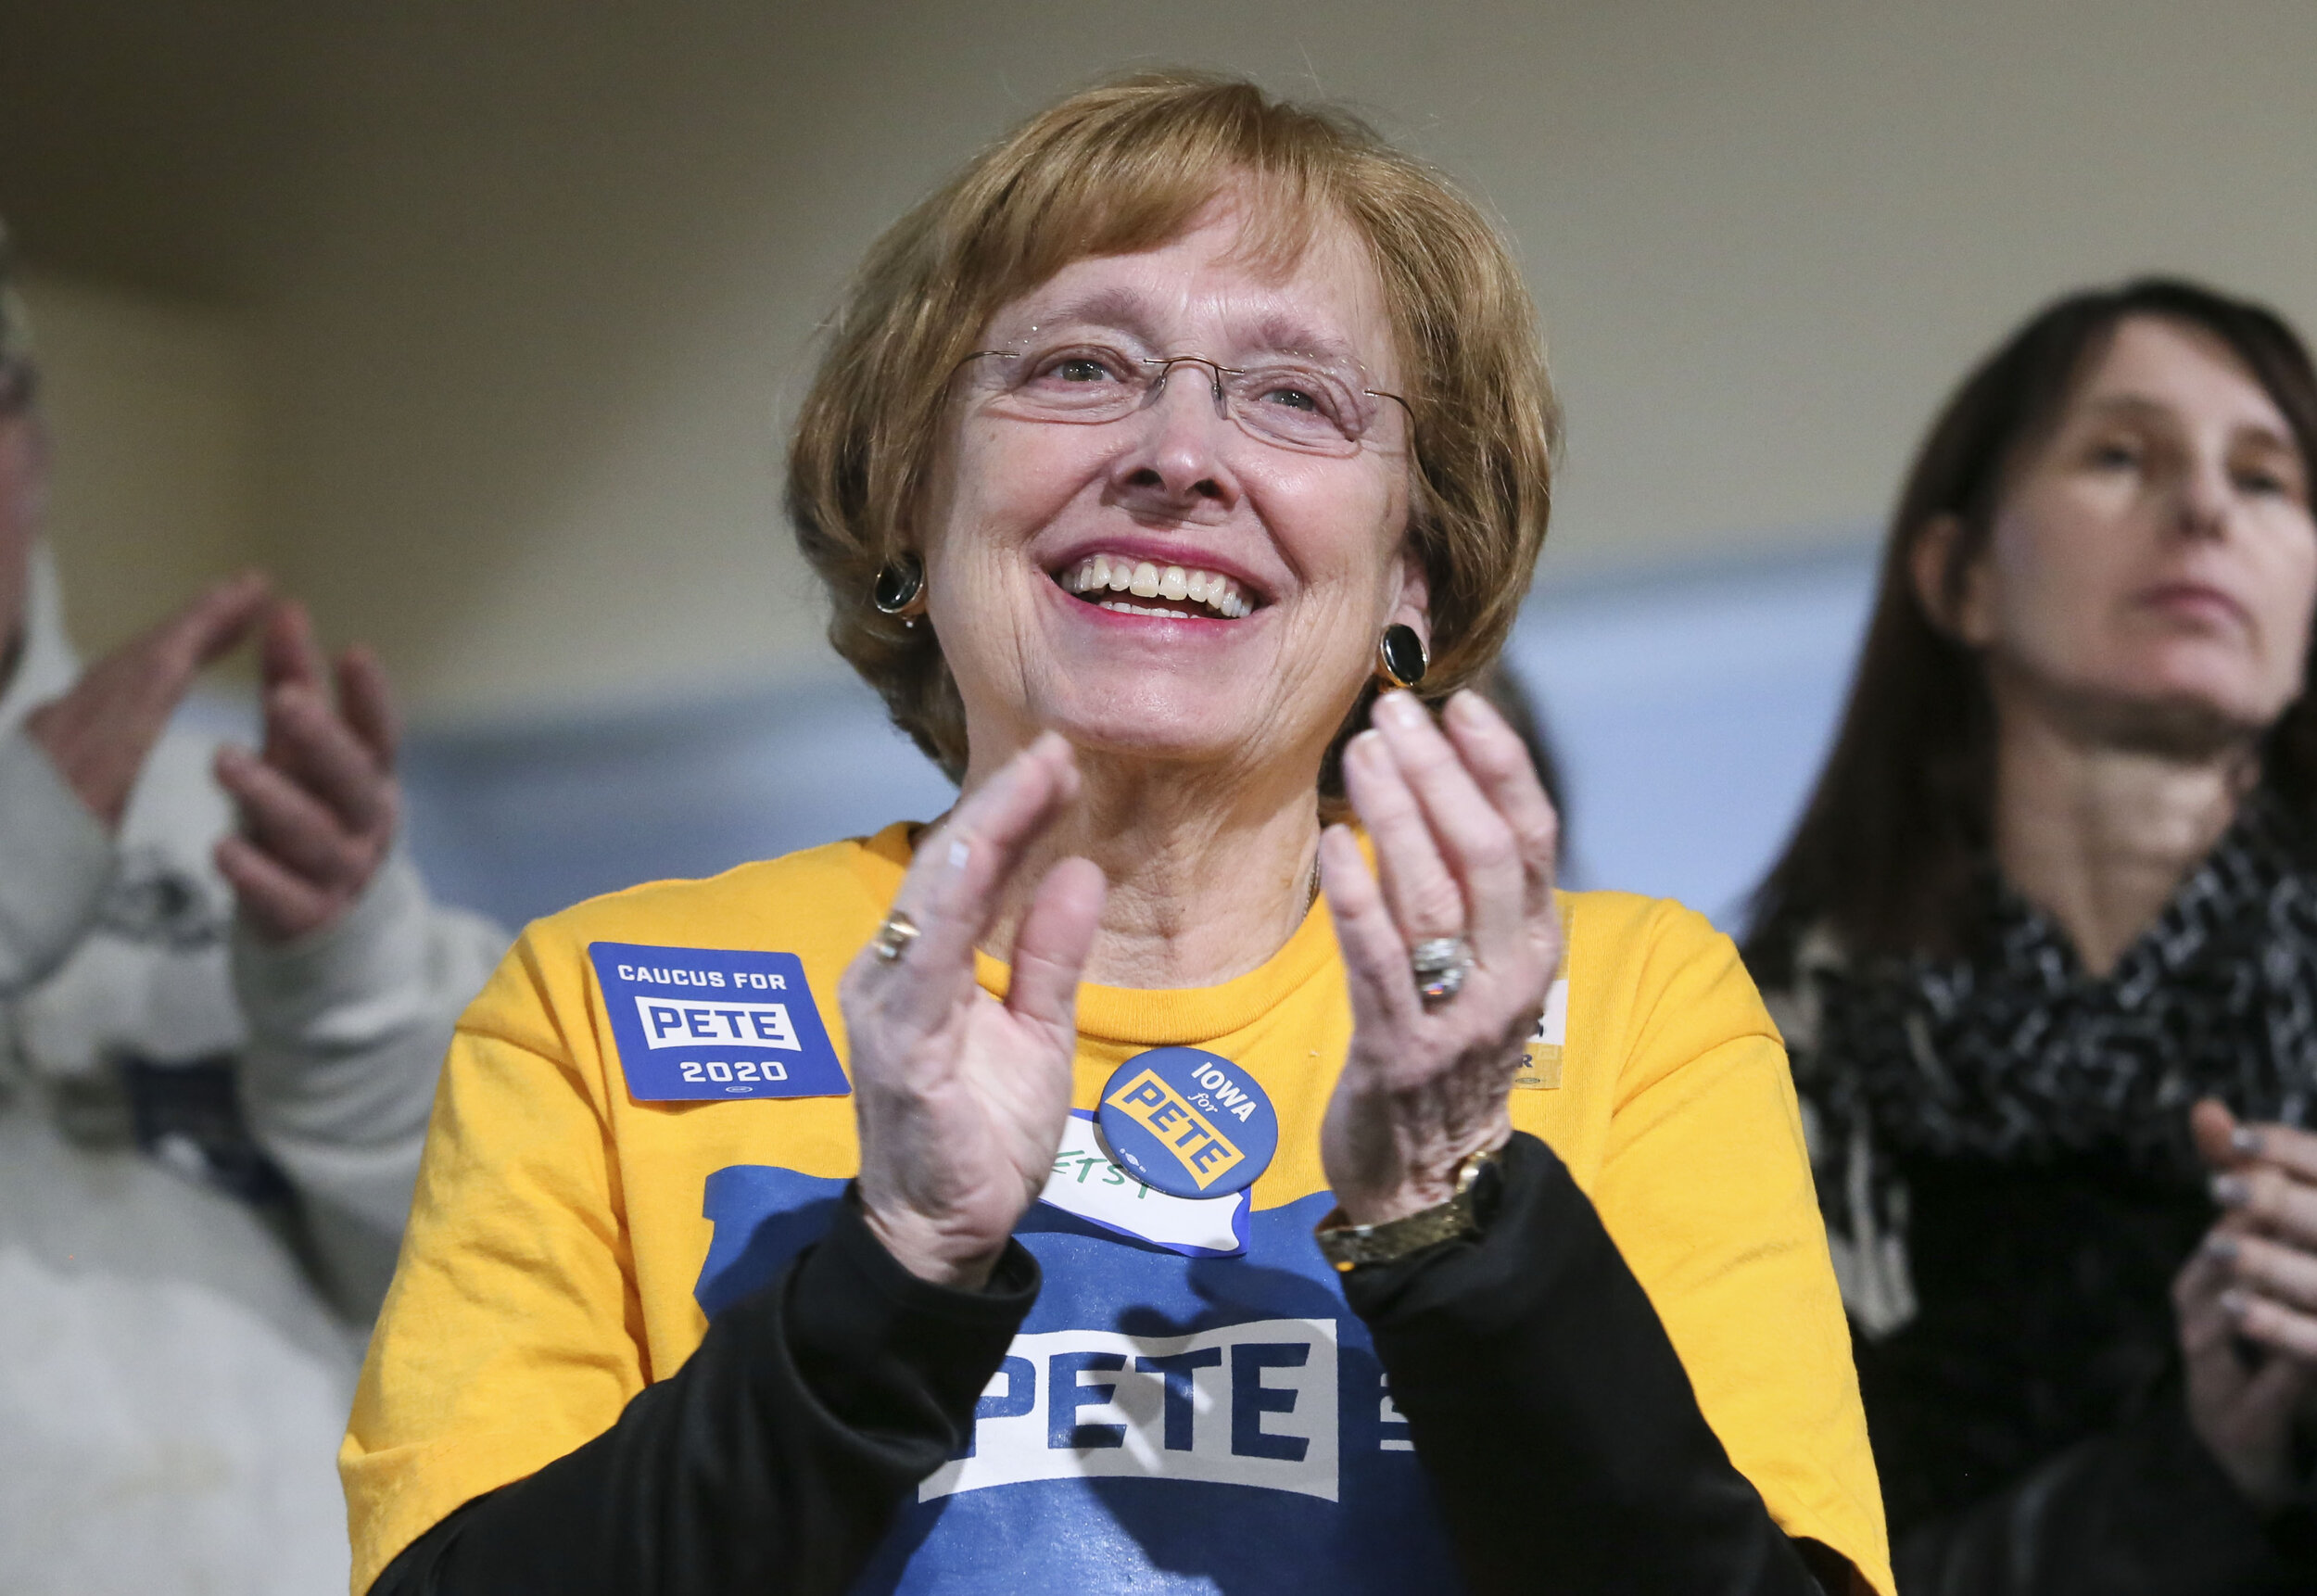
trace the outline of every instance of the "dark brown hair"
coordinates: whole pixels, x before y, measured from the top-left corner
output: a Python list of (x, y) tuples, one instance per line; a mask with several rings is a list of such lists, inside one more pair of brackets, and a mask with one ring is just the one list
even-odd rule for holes
[(32, 356), (29, 322), (17, 291), (14, 257), (6, 222), (0, 221), (0, 418), (31, 409), (37, 385), (37, 372)]
[(1344, 112), (1276, 100), (1245, 80), (1176, 71), (1124, 77), (1070, 96), (1034, 116), (956, 174), (874, 244), (837, 316), (790, 447), (787, 505), (800, 548), (830, 592), (832, 645), (883, 698), (893, 720), (956, 779), (968, 764), (963, 706), (931, 627), (906, 627), (869, 602), (879, 567), (914, 542), (910, 526), (946, 421), (950, 377), (994, 310), (1078, 259), (1151, 248), (1181, 234), (1213, 196), (1238, 182), (1260, 191), (1258, 251), (1291, 264), (1315, 225), (1340, 218), (1370, 253), (1399, 347), (1418, 455), (1408, 536), (1429, 577), (1432, 662), (1422, 692), (1443, 697), (1495, 659), (1528, 585), (1547, 526), (1558, 420), (1531, 301), (1509, 248), (1481, 210), (1444, 178)]
[[(2063, 298), (2034, 315), (1972, 373), (1942, 411), (1916, 457), (1890, 526), (1868, 634), (1833, 750), (1791, 842), (1754, 897), (1747, 956), (1758, 982), (1786, 982), (1795, 940), (1808, 925), (1826, 924), (1854, 957), (1965, 953), (1992, 851), (1994, 718), (1980, 657), (1925, 612), (1911, 568), (1919, 540), (1944, 517), (1958, 525), (1943, 583), (1950, 601), (1988, 539), (2000, 500), (2019, 463), (2050, 437), (2077, 386), (2126, 319), (2155, 316), (2215, 336), (2243, 362), (2284, 414), (2308, 472), (2317, 475), (2317, 381), (2308, 350), (2287, 323), (2265, 308), (2184, 281), (2151, 278)], [(2263, 743), (2263, 779), (2288, 805), (2304, 814), (2317, 809), (2317, 704), (2305, 690), (2269, 730)]]

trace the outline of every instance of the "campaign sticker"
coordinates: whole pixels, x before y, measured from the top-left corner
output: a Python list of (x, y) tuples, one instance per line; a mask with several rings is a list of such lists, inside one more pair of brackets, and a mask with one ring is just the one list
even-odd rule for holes
[(589, 946), (630, 1095), (637, 1102), (847, 1096), (851, 1086), (823, 1025), (796, 955), (775, 952), (672, 947), (599, 942)]
[(1264, 1091), (1243, 1068), (1212, 1053), (1183, 1045), (1150, 1049), (1125, 1061), (1106, 1083), (1095, 1118), (1104, 1146), (1119, 1165), (1158, 1192), (1187, 1198), (1215, 1197), (1246, 1189), (1265, 1171), (1275, 1153), (1278, 1136), (1277, 1116)]
[(1171, 1195), (1124, 1173), (1102, 1147), (1092, 1113), (1072, 1109), (1040, 1200), (1096, 1225), (1190, 1257), (1235, 1257), (1246, 1253), (1250, 1197), (1245, 1190), (1212, 1197), (1186, 1198)]

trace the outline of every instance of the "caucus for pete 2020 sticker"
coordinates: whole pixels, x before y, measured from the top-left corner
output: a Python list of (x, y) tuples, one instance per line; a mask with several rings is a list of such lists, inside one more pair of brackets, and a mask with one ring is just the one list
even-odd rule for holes
[(1115, 1161), (1154, 1189), (1182, 1198), (1213, 1198), (1242, 1191), (1262, 1173), (1275, 1155), (1278, 1136), (1277, 1116), (1264, 1091), (1241, 1067), (1215, 1054), (1184, 1045), (1147, 1050), (1122, 1063), (1106, 1083), (1095, 1116), (1102, 1141)]
[(844, 1096), (851, 1086), (826, 1032), (796, 955), (776, 952), (671, 947), (599, 942), (589, 945), (630, 1095), (638, 1102)]

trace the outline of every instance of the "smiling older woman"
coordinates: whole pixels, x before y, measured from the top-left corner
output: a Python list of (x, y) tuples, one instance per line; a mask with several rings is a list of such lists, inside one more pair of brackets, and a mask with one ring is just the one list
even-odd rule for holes
[(1782, 1050), (1728, 942), (1674, 905), (1554, 891), (1555, 819), (1517, 737), (1462, 683), (1496, 656), (1544, 536), (1553, 414), (1528, 302), (1503, 246), (1467, 200), (1345, 118), (1274, 103), (1243, 82), (1133, 79), (1065, 100), (977, 160), (876, 246), (799, 422), (790, 494), (801, 542), (834, 597), (833, 640), (963, 791), (943, 820), (586, 904), (530, 928), (452, 1048), (400, 1273), (379, 1327), (344, 1455), (361, 1587), (397, 1591), (1406, 1590), (1503, 1589), (1796, 1591), (1887, 1577), (1876, 1487)]

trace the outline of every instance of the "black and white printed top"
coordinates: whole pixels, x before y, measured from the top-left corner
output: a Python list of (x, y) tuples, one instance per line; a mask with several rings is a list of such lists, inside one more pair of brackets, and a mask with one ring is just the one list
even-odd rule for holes
[(1838, 1275), (1851, 1315), (1903, 1590), (2189, 1592), (2317, 1589), (2317, 1467), (2309, 1501), (2264, 1520), (2235, 1491), (2186, 1425), (2169, 1288), (2216, 1216), (2186, 1123), (2192, 1103), (2212, 1095), (2247, 1119), (2308, 1124), (2317, 1092), (2317, 851), (2306, 828), (2267, 797), (2257, 797), (2106, 979), (2086, 972), (2061, 930), (1988, 871), (1982, 936), (1961, 958), (1852, 961), (1824, 929), (1804, 934), (1791, 950), (1792, 985), (1765, 994), (1789, 1042)]

